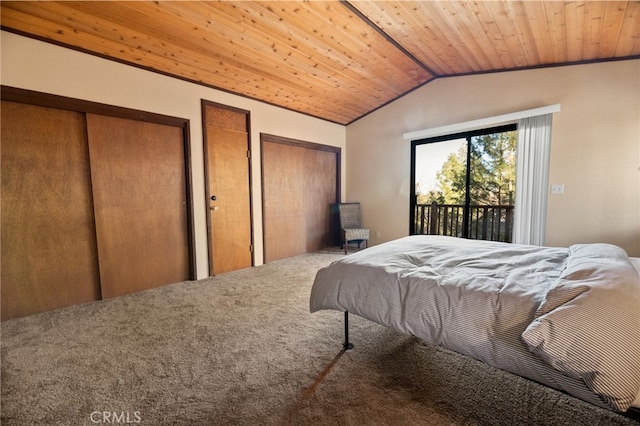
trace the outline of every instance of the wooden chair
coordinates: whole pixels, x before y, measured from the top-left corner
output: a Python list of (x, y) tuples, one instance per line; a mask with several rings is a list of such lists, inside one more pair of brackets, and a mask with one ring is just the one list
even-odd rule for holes
[(341, 240), (344, 246), (345, 254), (348, 254), (348, 244), (351, 242), (357, 242), (359, 249), (362, 242), (364, 242), (366, 247), (369, 236), (369, 229), (362, 228), (361, 220), (360, 203), (341, 203), (338, 205), (339, 211), (339, 216), (341, 232)]

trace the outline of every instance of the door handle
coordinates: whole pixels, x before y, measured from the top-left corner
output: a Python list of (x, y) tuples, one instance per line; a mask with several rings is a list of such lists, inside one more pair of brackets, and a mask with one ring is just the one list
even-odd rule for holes
[(215, 211), (219, 209), (219, 207), (217, 206), (212, 206), (211, 205), (210, 210)]

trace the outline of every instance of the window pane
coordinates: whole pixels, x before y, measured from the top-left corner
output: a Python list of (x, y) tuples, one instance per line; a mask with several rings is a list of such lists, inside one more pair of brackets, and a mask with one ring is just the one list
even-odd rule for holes
[(504, 132), (470, 137), (470, 154), (469, 169), (470, 173), (469, 192), (469, 207), (468, 214), (469, 238), (505, 241), (511, 241), (514, 193), (515, 187), (515, 155), (516, 131)]
[(464, 203), (465, 194), (466, 156), (467, 139), (456, 139), (447, 141), (424, 144), (416, 146), (415, 180), (416, 184), (415, 191), (418, 203), (430, 203), (434, 201), (442, 203)]
[(515, 146), (517, 137), (516, 126), (512, 125), (499, 128), (487, 129), (485, 135), (481, 130), (452, 136), (450, 140), (444, 137), (412, 143), (412, 153), (415, 184), (411, 208), (412, 225), (411, 232), (415, 234), (432, 234), (511, 242), (515, 193)]
[(464, 205), (466, 194), (467, 152), (467, 139), (453, 139), (445, 141), (424, 144), (415, 146), (415, 195), (416, 207), (414, 233), (457, 236), (463, 236)]

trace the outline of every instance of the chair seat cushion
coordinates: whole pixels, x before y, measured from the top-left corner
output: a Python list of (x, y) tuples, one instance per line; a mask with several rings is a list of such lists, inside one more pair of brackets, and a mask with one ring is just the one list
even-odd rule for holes
[(348, 241), (357, 240), (369, 240), (369, 229), (357, 228), (347, 228), (343, 230), (344, 240)]

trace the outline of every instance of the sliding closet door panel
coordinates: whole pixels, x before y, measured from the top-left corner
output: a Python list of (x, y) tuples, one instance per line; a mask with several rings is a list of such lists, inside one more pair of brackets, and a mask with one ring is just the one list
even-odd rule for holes
[[(208, 147), (208, 155), (207, 162), (209, 181), (210, 203), (210, 219), (211, 275), (232, 271), (252, 266), (252, 256), (251, 215), (249, 181), (249, 164), (247, 155), (248, 135), (245, 131), (230, 130), (208, 125), (206, 131)], [(243, 113), (241, 119), (246, 120)]]
[(333, 241), (331, 236), (330, 211), (331, 204), (336, 202), (337, 196), (336, 179), (337, 169), (336, 153), (321, 150), (305, 149), (304, 182), (304, 202), (306, 218), (306, 229), (307, 241), (306, 252), (314, 252), (332, 245)]
[(87, 119), (91, 171), (94, 199), (102, 297), (109, 298), (189, 279), (190, 265), (190, 253), (189, 249), (184, 139), (182, 128), (145, 122), (88, 114)]
[(261, 134), (262, 166), (264, 242), (265, 262), (276, 260), (310, 252), (314, 252), (334, 244), (331, 205), (339, 201), (339, 180), (340, 148), (266, 134)]
[(94, 223), (84, 114), (4, 101), (1, 108), (2, 131), (1, 136), (1, 276), (2, 320), (42, 312), (66, 306), (97, 300), (100, 296)]
[(305, 149), (300, 147), (278, 143), (264, 142), (262, 146), (263, 190), (264, 242), (264, 250), (265, 262), (269, 262), (306, 253), (306, 235), (305, 194), (307, 190), (304, 179)]

